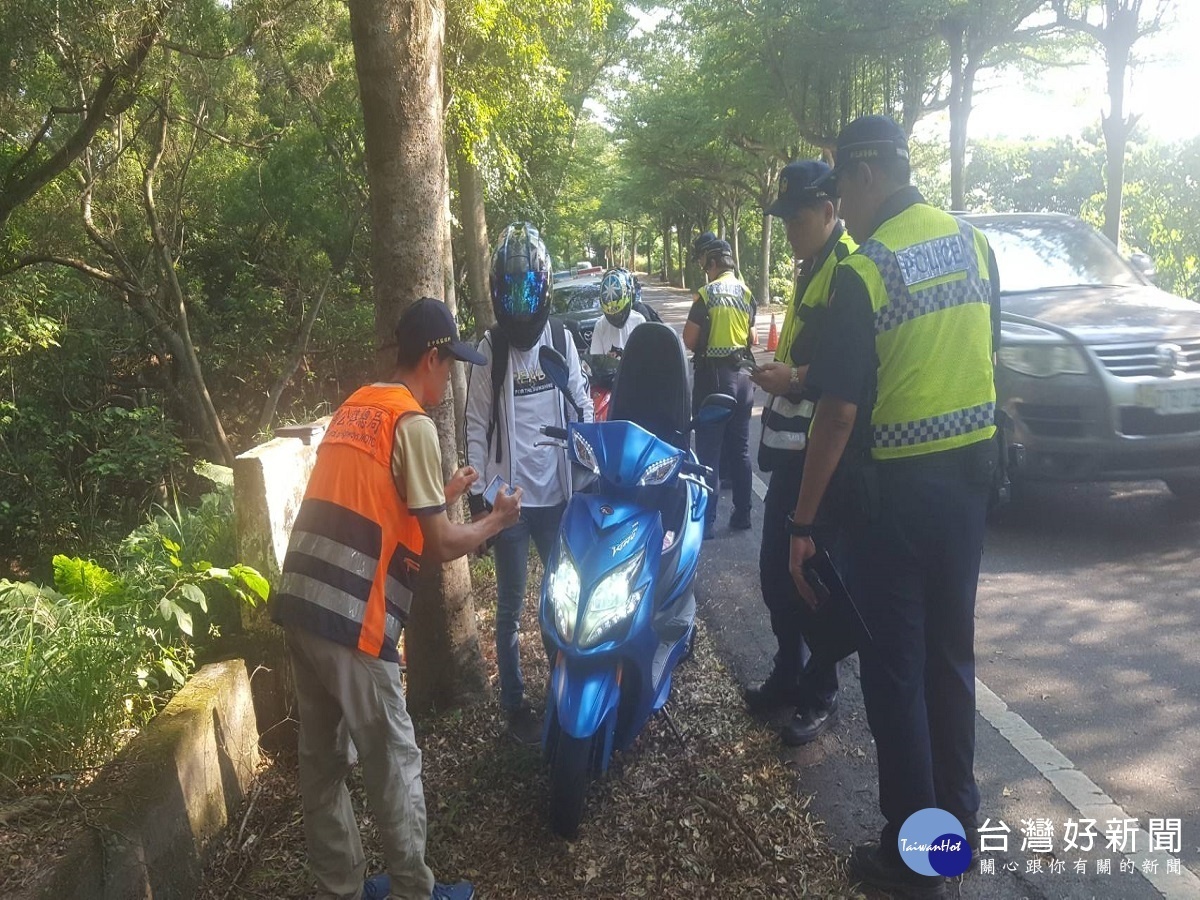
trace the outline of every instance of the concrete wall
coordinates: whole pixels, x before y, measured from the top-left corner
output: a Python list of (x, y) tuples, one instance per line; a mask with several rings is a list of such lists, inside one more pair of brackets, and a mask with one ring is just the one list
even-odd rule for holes
[(140, 732), (84, 793), (80, 801), (89, 809), (89, 826), (75, 842), (45, 883), (22, 896), (42, 900), (185, 900), (194, 896), (202, 871), (202, 855), (209, 840), (233, 819), (255, 776), (258, 763), (258, 728), (251, 696), (250, 680), (244, 661), (232, 660), (203, 667), (149, 725)]
[[(328, 423), (329, 417), (310, 424), (278, 428), (275, 438), (236, 457), (233, 469), (238, 552), (239, 560), (258, 569), (273, 585), (278, 579), (290, 535), (317, 455), (317, 447)], [(226, 652), (244, 657), (252, 672), (255, 707), (264, 747), (269, 750), (295, 745), (296, 732), (292, 706), (294, 692), (280, 631), (270, 623), (268, 607), (262, 603), (257, 609), (242, 608), (243, 635), (231, 635), (222, 643)]]
[(325, 418), (309, 425), (280, 428), (274, 439), (239, 455), (233, 463), (239, 561), (255, 567), (272, 583), (278, 575), (286, 552), (288, 539), (316, 459), (316, 451), (329, 419)]

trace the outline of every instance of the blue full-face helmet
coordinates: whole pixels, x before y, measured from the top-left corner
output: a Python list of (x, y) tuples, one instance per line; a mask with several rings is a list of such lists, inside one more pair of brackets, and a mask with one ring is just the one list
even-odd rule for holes
[(511, 345), (527, 351), (535, 345), (544, 328), (550, 313), (551, 266), (549, 255), (536, 227), (528, 223), (513, 223), (505, 228), (493, 250), (490, 275), (490, 291), (493, 309), (498, 325)]

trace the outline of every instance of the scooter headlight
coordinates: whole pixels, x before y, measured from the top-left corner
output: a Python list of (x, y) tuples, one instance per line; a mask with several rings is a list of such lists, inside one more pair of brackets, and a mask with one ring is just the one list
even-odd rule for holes
[(600, 643), (612, 629), (630, 617), (636, 609), (642, 598), (645, 589), (632, 590), (632, 586), (640, 570), (644, 554), (640, 554), (615, 569), (600, 582), (592, 592), (580, 623), (579, 647), (591, 647)]
[(568, 643), (573, 639), (579, 603), (580, 583), (578, 572), (564, 545), (560, 551), (558, 562), (554, 570), (550, 574), (547, 593), (553, 608), (556, 626), (562, 639)]
[(663, 484), (674, 474), (683, 458), (683, 454), (676, 454), (651, 464), (644, 469), (638, 480), (638, 485), (642, 487)]
[(577, 431), (572, 431), (572, 438), (574, 455), (579, 464), (596, 474), (599, 474), (599, 466), (597, 458), (593, 449), (587, 440)]

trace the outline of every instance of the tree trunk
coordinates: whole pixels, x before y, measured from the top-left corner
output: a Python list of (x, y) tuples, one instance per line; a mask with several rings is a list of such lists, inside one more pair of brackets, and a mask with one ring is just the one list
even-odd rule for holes
[(260, 432), (265, 432), (271, 425), (277, 412), (278, 404), (284, 391), (300, 367), (304, 359), (313, 327), (333, 278), (333, 273), (328, 273), (316, 298), (311, 300), (302, 322), (291, 357), (288, 364), (271, 389), (259, 417), (256, 429)]
[[(1136, 121), (1134, 117), (1126, 118), (1124, 106), (1126, 76), (1133, 39), (1136, 39), (1136, 16), (1133, 21), (1133, 36), (1127, 40), (1109, 38), (1111, 42), (1106, 48), (1108, 88), (1110, 107), (1108, 115), (1101, 118), (1106, 150), (1106, 195), (1104, 209), (1103, 233), (1118, 247), (1120, 240), (1125, 152), (1128, 137)], [(1109, 28), (1116, 28), (1116, 21)]]
[(949, 47), (950, 83), (948, 106), (950, 126), (951, 208), (955, 210), (965, 210), (965, 164), (967, 121), (970, 114), (970, 99), (965, 97), (964, 30), (960, 23), (948, 24), (943, 33)]
[(638, 234), (637, 230), (634, 230), (631, 235), (630, 241), (631, 249), (631, 262), (630, 271), (637, 272), (638, 242)]
[(484, 332), (494, 323), (489, 288), (489, 264), (490, 248), (484, 201), (483, 185), (476, 165), (469, 161), (460, 146), (457, 153), (457, 167), (459, 182), (461, 215), (471, 307), (475, 322), (475, 337), (482, 340)]
[[(466, 440), (465, 435), (466, 378), (465, 363), (457, 361), (452, 365), (450, 391), (453, 410), (454, 442), (454, 465), (450, 467), (450, 474), (457, 469), (459, 460), (465, 457)], [(446, 181), (445, 204), (443, 222), (444, 276), (444, 301), (457, 322), (458, 316), (456, 281), (456, 272), (453, 249), (451, 223), (449, 160), (448, 155), (445, 161)], [(443, 459), (448, 455), (443, 452)]]
[(234, 455), (206, 384), (202, 367), (191, 336), (186, 299), (176, 271), (174, 254), (158, 215), (154, 189), (157, 166), (163, 156), (168, 125), (168, 106), (167, 93), (165, 89), (151, 155), (146, 164), (143, 177), (143, 201), (153, 245), (163, 278), (162, 292), (167, 297), (175, 320), (174, 330), (178, 337), (182, 353), (178, 361), (198, 405), (191, 415), (200, 423), (209, 446), (226, 466), (233, 466)]
[[(349, 0), (351, 28), (363, 114), (372, 232), (371, 258), (376, 310), (376, 346), (381, 348), (389, 341), (403, 307), (421, 295), (442, 297), (445, 289), (444, 254), (427, 250), (445, 246), (446, 162), (443, 135), (442, 58), (445, 12), (442, 0)], [(410, 709), (444, 708), (485, 695), (486, 687), (465, 557), (442, 566), (424, 565), (404, 640), (408, 667), (406, 690)], [(457, 465), (452, 399), (448, 399), (429, 412), (436, 422), (443, 451), (443, 471), (447, 476)], [(381, 369), (391, 368), (390, 354), (380, 349), (376, 356)], [(450, 511), (459, 518), (462, 509)]]
[(688, 278), (687, 273), (690, 267), (687, 255), (687, 237), (683, 228), (677, 226), (676, 231), (679, 265), (679, 274), (677, 286), (682, 287), (686, 287)]
[[(771, 254), (771, 237), (772, 219), (771, 215), (763, 214), (763, 229), (760, 253), (761, 274), (758, 295), (758, 304), (761, 309), (770, 303), (770, 276)], [(768, 204), (764, 203), (764, 207)]]
[(735, 271), (741, 276), (739, 237), (739, 216), (740, 210), (737, 204), (731, 206), (731, 223), (730, 232), (731, 238), (730, 242), (734, 261)]
[(664, 227), (662, 234), (663, 252), (662, 266), (664, 282), (669, 285), (673, 283), (674, 275), (672, 236), (671, 227), (668, 225)]

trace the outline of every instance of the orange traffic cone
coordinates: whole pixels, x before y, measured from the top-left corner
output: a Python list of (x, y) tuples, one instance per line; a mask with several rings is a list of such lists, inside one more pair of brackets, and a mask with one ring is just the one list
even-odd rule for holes
[(770, 324), (766, 348), (768, 352), (773, 352), (777, 350), (779, 338), (775, 314), (772, 314)]

